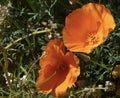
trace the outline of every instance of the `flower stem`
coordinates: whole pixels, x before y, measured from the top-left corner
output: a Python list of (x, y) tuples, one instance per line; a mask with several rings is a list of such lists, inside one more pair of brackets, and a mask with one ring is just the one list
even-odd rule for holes
[(41, 85), (41, 84), (46, 82), (53, 78), (56, 74), (56, 70), (51, 76), (46, 79), (42, 81), (37, 83), (37, 84)]
[(99, 63), (92, 60), (91, 59), (92, 64), (93, 62), (94, 64), (99, 66), (103, 68), (109, 70), (107, 71), (111, 71), (111, 68), (106, 67), (106, 65), (104, 64)]
[(93, 91), (94, 92), (96, 90), (107, 90), (109, 88), (105, 87), (100, 87), (102, 88), (98, 87), (93, 87), (95, 88), (84, 88), (84, 89), (77, 92), (74, 94), (78, 94), (82, 92)]
[(4, 66), (3, 67), (6, 78), (9, 86), (9, 89), (12, 90), (12, 86), (10, 82), (10, 78), (8, 74), (8, 57), (7, 50), (1, 45), (0, 44), (0, 49), (3, 53), (4, 62)]
[(81, 6), (83, 6), (83, 4), (79, 1), (78, 0), (75, 2)]
[(44, 33), (47, 33), (51, 31), (51, 29), (47, 29), (40, 31), (38, 31), (38, 29), (32, 33), (29, 34), (19, 38), (13, 42), (7, 45), (5, 48), (6, 49), (10, 48), (12, 46), (18, 42), (24, 39), (33, 35)]

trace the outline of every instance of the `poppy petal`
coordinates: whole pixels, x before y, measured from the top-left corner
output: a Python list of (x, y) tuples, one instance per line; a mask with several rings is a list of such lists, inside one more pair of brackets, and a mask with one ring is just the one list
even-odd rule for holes
[(69, 68), (69, 71), (67, 75), (66, 74), (66, 79), (58, 86), (56, 88), (54, 92), (55, 96), (65, 96), (66, 94), (66, 90), (72, 86), (75, 82), (77, 79), (77, 77), (80, 73), (80, 69), (78, 65), (77, 65), (79, 62), (78, 58), (76, 56), (69, 52), (69, 54), (68, 52), (65, 56), (65, 59), (68, 64)]
[[(39, 76), (36, 82), (36, 87), (39, 93), (40, 92), (46, 94), (51, 93), (49, 92), (53, 93), (54, 96), (63, 96), (65, 95), (68, 88), (72, 86), (72, 84), (76, 81), (77, 77), (80, 73), (80, 69), (78, 65), (79, 63), (79, 59), (73, 54), (69, 52), (65, 55), (60, 47), (55, 44), (53, 40), (53, 42), (51, 45), (48, 43), (49, 46), (53, 48), (47, 48), (49, 49), (47, 50), (46, 51), (47, 56), (46, 56), (41, 59), (40, 58), (40, 63), (41, 69), (39, 71)], [(63, 87), (64, 87), (64, 89), (60, 89)]]
[(105, 39), (108, 35), (115, 27), (115, 23), (112, 15), (108, 9), (103, 5), (101, 4), (89, 3), (80, 8), (79, 8), (75, 10), (66, 17), (65, 28), (64, 26), (63, 33), (63, 40), (65, 45), (70, 51), (75, 52), (82, 52), (89, 53), (95, 48), (104, 42)]

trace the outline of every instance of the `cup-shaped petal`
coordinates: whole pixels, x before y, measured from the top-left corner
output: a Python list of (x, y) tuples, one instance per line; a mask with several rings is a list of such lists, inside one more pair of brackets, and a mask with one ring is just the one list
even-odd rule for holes
[(63, 33), (63, 40), (65, 45), (70, 51), (75, 52), (82, 52), (89, 53), (95, 48), (104, 42), (105, 39), (111, 31), (115, 28), (115, 24), (114, 19), (112, 15), (108, 9), (103, 5), (101, 4), (89, 3), (80, 8), (79, 8), (75, 10), (66, 17), (65, 28), (64, 26)]
[[(65, 96), (66, 94), (67, 89), (70, 88), (77, 79), (77, 75), (78, 77), (80, 73), (79, 62), (79, 60), (74, 54), (69, 52), (65, 54), (64, 52), (63, 45), (61, 48), (61, 43), (63, 42), (59, 40), (60, 43), (58, 44), (56, 44), (56, 40), (58, 42), (58, 39), (55, 39), (55, 40), (51, 40), (48, 44), (46, 48), (46, 50), (45, 50), (47, 55), (44, 57), (40, 59), (40, 63), (41, 69), (39, 71), (39, 76), (36, 82), (36, 87), (39, 92), (47, 94), (51, 92), (54, 96), (58, 97), (59, 96)], [(48, 46), (52, 47), (53, 48), (48, 48)]]

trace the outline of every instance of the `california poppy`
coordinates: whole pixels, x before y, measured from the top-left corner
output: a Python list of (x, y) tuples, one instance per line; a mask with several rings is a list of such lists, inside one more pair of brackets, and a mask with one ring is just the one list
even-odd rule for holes
[(75, 52), (81, 52), (90, 53), (94, 48), (98, 46), (102, 43), (103, 43), (105, 39), (108, 35), (115, 27), (115, 23), (112, 15), (108, 9), (103, 5), (101, 4), (89, 3), (85, 5), (84, 4), (82, 8), (79, 8), (75, 10), (66, 17), (65, 26), (63, 30), (63, 40), (65, 45), (70, 51)]
[(74, 83), (76, 81), (77, 77), (80, 73), (80, 69), (78, 63), (79, 65), (79, 60), (73, 53), (69, 52), (68, 52), (65, 54), (63, 43), (61, 40), (57, 39), (53, 40), (51, 40), (48, 44), (46, 48), (45, 47), (46, 56), (40, 59), (40, 64), (39, 62), (41, 69), (39, 71), (39, 76), (36, 82), (36, 87), (38, 91), (39, 92), (44, 93), (46, 94), (51, 93), (55, 96), (57, 97), (61, 96), (65, 96), (66, 94), (67, 89), (71, 87)]

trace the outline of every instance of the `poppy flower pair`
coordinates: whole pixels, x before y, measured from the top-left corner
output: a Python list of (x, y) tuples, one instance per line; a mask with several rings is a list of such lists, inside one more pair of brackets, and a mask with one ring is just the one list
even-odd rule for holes
[[(79, 52), (90, 53), (91, 51), (102, 43), (103, 43), (105, 39), (108, 35), (115, 27), (115, 23), (113, 17), (110, 12), (104, 5), (92, 3), (88, 3), (81, 8), (79, 8), (74, 11), (66, 17), (65, 26), (63, 30), (63, 43), (61, 40), (57, 39), (51, 40), (48, 44), (45, 49), (45, 53), (46, 55), (42, 58), (40, 59), (40, 63), (39, 63), (41, 68), (39, 71), (39, 76), (36, 82), (36, 87), (39, 92), (47, 94), (50, 93), (57, 97), (66, 95), (66, 93), (67, 89), (71, 87), (77, 79), (80, 73), (79, 60), (72, 52)], [(67, 49), (71, 51), (66, 53), (65, 51), (65, 47), (66, 45)]]

